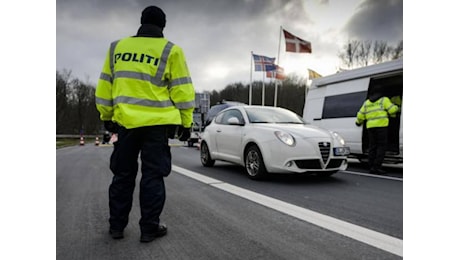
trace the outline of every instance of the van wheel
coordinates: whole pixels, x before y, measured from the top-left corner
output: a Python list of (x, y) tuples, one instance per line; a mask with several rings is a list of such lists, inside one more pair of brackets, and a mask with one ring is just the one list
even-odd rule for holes
[(265, 178), (267, 174), (262, 155), (259, 148), (255, 145), (252, 145), (246, 150), (245, 155), (245, 166), (246, 172), (249, 178), (255, 180), (260, 180)]
[(206, 167), (211, 167), (215, 164), (215, 160), (212, 160), (211, 157), (209, 149), (205, 141), (201, 143), (200, 152), (200, 157), (202, 165)]

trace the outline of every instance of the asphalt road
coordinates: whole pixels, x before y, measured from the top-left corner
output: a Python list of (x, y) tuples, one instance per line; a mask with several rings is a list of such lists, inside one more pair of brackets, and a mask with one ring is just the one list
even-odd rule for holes
[[(351, 166), (347, 172), (341, 172), (328, 179), (321, 179), (304, 176), (275, 176), (264, 182), (251, 181), (242, 173), (242, 168), (224, 163), (216, 163), (215, 167), (203, 168), (199, 161), (199, 154), (196, 149), (179, 146), (172, 147), (174, 170), (166, 179), (167, 199), (161, 220), (168, 226), (168, 235), (147, 244), (140, 243), (138, 221), (140, 217), (137, 187), (129, 224), (123, 240), (112, 240), (108, 233), (108, 188), (112, 175), (107, 166), (112, 147), (88, 145), (63, 148), (56, 150), (56, 259), (402, 259), (402, 188), (402, 171), (397, 170), (391, 175), (396, 179), (387, 179), (353, 174), (361, 169), (357, 166)], [(396, 252), (380, 247), (372, 239), (382, 237), (398, 243)], [(320, 220), (329, 218), (329, 226), (308, 217), (315, 216)], [(353, 238), (352, 233), (358, 233), (363, 239)], [(213, 178), (202, 181), (203, 177)]]

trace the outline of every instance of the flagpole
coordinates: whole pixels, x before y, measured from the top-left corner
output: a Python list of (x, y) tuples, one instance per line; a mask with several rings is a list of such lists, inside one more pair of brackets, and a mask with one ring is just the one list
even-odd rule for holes
[(251, 51), (251, 55), (250, 68), (250, 77), (249, 94), (249, 105), (253, 104), (252, 103), (252, 69), (253, 63), (252, 65), (253, 55), (253, 51)]
[[(277, 103), (278, 85), (278, 81), (276, 77), (276, 76), (278, 72), (275, 69), (275, 86), (274, 103), (274, 107), (277, 107)], [(277, 64), (276, 68), (277, 69), (279, 64), (280, 50), (281, 34), (282, 30), (282, 26), (280, 26), (279, 42), (278, 51)]]
[[(262, 106), (264, 106), (265, 100), (265, 85), (264, 83), (265, 79), (265, 75), (266, 71), (264, 69), (263, 74), (262, 89)], [(264, 64), (263, 66), (265, 66)]]

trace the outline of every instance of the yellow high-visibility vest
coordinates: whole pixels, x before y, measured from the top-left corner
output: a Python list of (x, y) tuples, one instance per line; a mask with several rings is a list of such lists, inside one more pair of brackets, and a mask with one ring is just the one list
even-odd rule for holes
[(375, 102), (371, 102), (368, 98), (364, 103), (358, 112), (356, 122), (360, 126), (366, 120), (366, 128), (383, 127), (387, 127), (389, 123), (388, 117), (397, 113), (399, 109), (397, 106), (392, 103), (388, 97), (382, 97)]
[(95, 93), (97, 109), (100, 113), (100, 119), (104, 121), (111, 120), (129, 129), (145, 126), (160, 125), (180, 125), (189, 128), (193, 121), (193, 112), (195, 104), (195, 92), (186, 62), (185, 56), (181, 48), (164, 38), (144, 37), (128, 37), (112, 43), (108, 51)]

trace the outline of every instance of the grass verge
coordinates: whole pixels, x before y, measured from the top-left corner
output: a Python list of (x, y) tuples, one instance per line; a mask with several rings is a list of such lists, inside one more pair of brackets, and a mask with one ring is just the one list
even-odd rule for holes
[(62, 148), (65, 147), (79, 145), (79, 143), (80, 139), (74, 138), (56, 138), (56, 149)]

